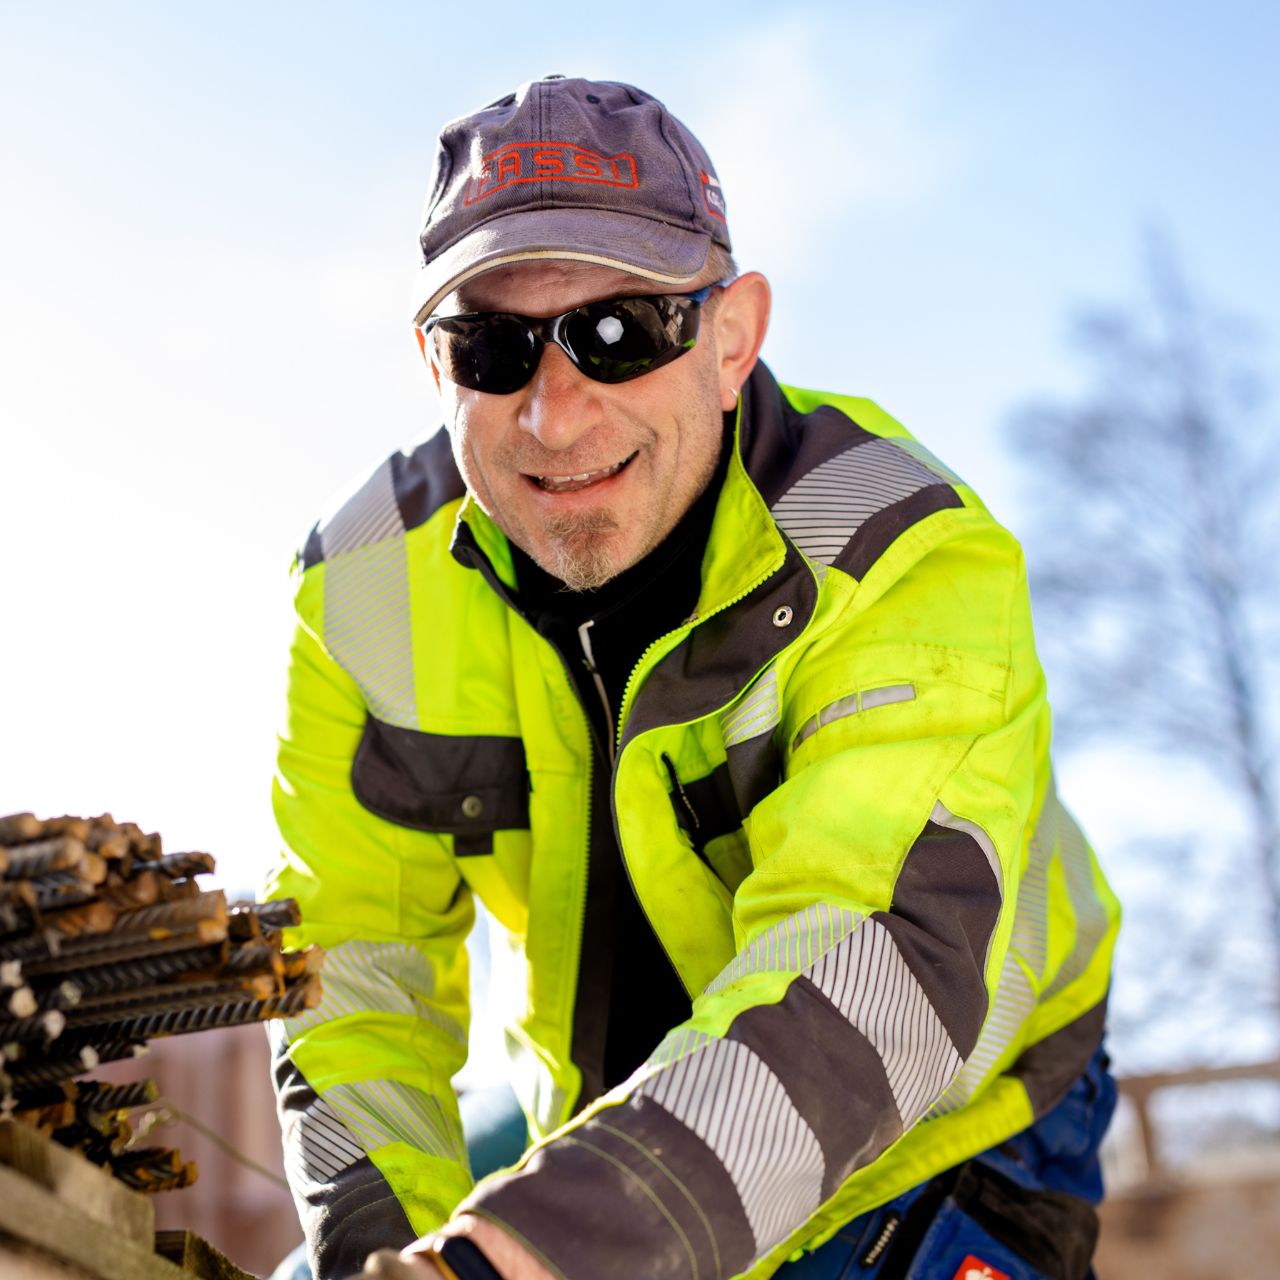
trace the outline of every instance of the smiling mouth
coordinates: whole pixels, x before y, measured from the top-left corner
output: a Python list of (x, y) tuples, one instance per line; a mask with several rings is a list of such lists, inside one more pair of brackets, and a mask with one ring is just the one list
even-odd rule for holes
[(620, 473), (636, 457), (634, 452), (619, 463), (607, 468), (573, 475), (561, 476), (542, 476), (532, 475), (527, 477), (543, 491), (555, 493), (571, 492), (584, 489)]

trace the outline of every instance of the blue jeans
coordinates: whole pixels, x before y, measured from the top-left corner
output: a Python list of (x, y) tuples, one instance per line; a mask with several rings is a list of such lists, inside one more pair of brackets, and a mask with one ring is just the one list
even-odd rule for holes
[[(978, 1157), (973, 1168), (952, 1188), (955, 1172), (914, 1188), (885, 1205), (854, 1218), (819, 1249), (781, 1267), (775, 1274), (781, 1280), (954, 1280), (969, 1257), (1014, 1280), (1038, 1280), (1055, 1274), (1025, 1261), (1004, 1240), (987, 1230), (993, 1217), (1001, 1219), (1000, 1234), (1008, 1235), (1002, 1224), (1047, 1206), (1067, 1214), (1048, 1220), (1046, 1235), (1057, 1248), (1069, 1247), (1074, 1222), (1067, 1197), (1092, 1207), (1104, 1194), (1097, 1152), (1115, 1106), (1116, 1091), (1103, 1050), (1098, 1050), (1085, 1073), (1056, 1107), (1027, 1129)], [(460, 1104), (471, 1164), (477, 1179), (517, 1161), (526, 1143), (525, 1121), (509, 1089), (504, 1086), (463, 1095)], [(275, 1270), (270, 1280), (312, 1280), (302, 1245)], [(1021, 1199), (1019, 1193), (1066, 1193), (1062, 1199)], [(921, 1237), (913, 1248), (906, 1239), (913, 1231)], [(980, 1266), (971, 1272), (982, 1279)]]
[[(1087, 1070), (1058, 1105), (1027, 1129), (979, 1156), (953, 1188), (955, 1170), (849, 1222), (821, 1247), (776, 1271), (777, 1280), (955, 1280), (960, 1275), (1006, 1275), (1012, 1280), (1039, 1280), (1064, 1273), (1029, 1262), (1009, 1245), (1007, 1224), (1024, 1215), (1041, 1221), (1022, 1234), (1035, 1236), (1059, 1257), (1075, 1248), (1084, 1260), (1075, 1273), (1084, 1275), (1092, 1249), (1090, 1210), (1104, 1195), (1097, 1151), (1115, 1108), (1116, 1090), (1104, 1052), (1099, 1049)], [(986, 1274), (980, 1265), (961, 1270), (968, 1258), (988, 1267)]]

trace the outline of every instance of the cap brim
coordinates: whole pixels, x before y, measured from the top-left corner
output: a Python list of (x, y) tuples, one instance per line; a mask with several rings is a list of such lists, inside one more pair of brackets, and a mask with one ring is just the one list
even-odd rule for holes
[(680, 286), (692, 284), (703, 271), (711, 244), (711, 237), (649, 219), (611, 211), (561, 208), (513, 213), (487, 222), (422, 266), (414, 286), (413, 324), (424, 322), (449, 293), (466, 281), (505, 263), (537, 259), (584, 261), (618, 269), (664, 285)]

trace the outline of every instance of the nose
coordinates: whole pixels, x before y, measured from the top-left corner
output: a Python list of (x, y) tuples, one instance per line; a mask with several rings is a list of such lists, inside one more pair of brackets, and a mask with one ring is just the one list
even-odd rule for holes
[(521, 402), (517, 415), (517, 425), (533, 436), (548, 450), (568, 451), (601, 422), (602, 406), (597, 389), (599, 385), (581, 373), (557, 345), (548, 341), (531, 382), (519, 393)]

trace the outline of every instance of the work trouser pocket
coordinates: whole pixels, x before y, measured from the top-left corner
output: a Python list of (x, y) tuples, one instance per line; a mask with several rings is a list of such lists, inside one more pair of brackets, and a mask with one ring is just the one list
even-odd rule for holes
[(1098, 1218), (1092, 1206), (1082, 1198), (1064, 1193), (1024, 1188), (975, 1160), (943, 1176), (944, 1182), (924, 1194), (908, 1214), (901, 1237), (876, 1280), (1087, 1280), (1098, 1233)]

